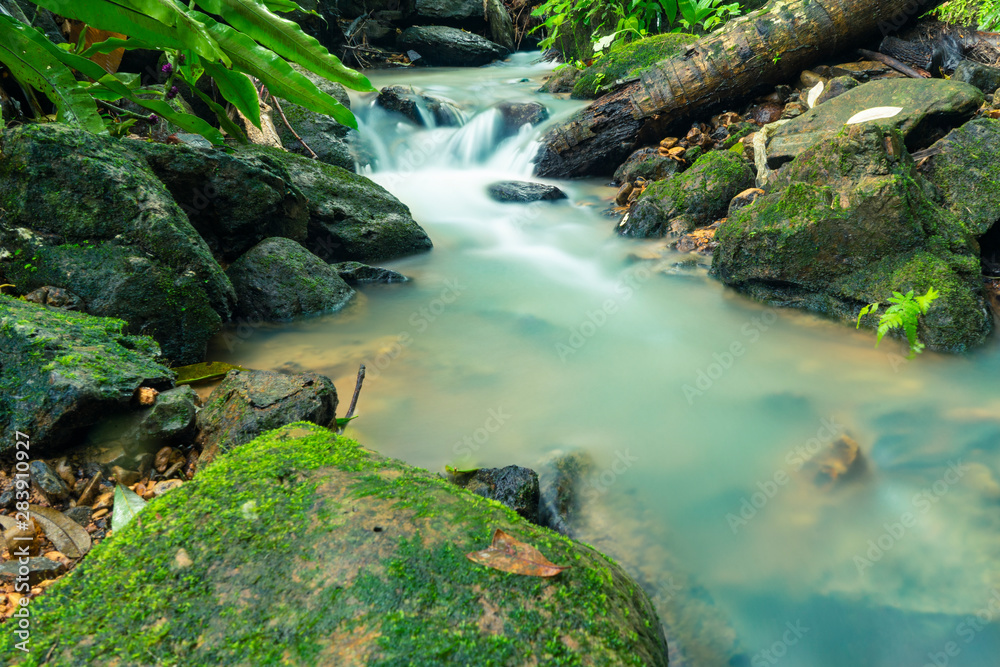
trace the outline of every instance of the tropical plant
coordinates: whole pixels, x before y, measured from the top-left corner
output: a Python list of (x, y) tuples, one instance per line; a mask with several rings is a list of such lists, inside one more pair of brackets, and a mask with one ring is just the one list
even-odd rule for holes
[[(877, 330), (876, 348), (881, 341), (885, 334), (894, 329), (902, 329), (908, 341), (910, 353), (907, 358), (911, 359), (924, 350), (925, 345), (917, 340), (917, 328), (920, 316), (927, 313), (931, 305), (941, 294), (931, 286), (923, 296), (915, 296), (913, 289), (904, 294), (897, 292), (893, 292), (893, 296), (888, 299), (891, 304), (881, 316)], [(860, 327), (862, 317), (869, 314), (876, 314), (881, 304), (877, 302), (863, 307), (858, 315), (856, 328)]]
[(963, 25), (978, 25), (980, 30), (989, 31), (1000, 30), (1000, 0), (951, 0), (932, 10), (932, 14), (943, 21)]
[[(201, 76), (211, 76), (223, 98), (259, 129), (262, 120), (256, 80), (272, 94), (357, 128), (352, 112), (289, 64), (296, 63), (313, 73), (356, 90), (374, 90), (367, 78), (346, 66), (296, 24), (273, 13), (300, 9), (293, 0), (192, 0), (188, 6), (172, 0), (37, 0), (36, 4), (93, 28), (122, 34), (84, 48), (83, 38), (76, 44), (55, 45), (41, 33), (0, 8), (0, 60), (31, 97), (31, 88), (44, 94), (55, 104), (58, 120), (99, 134), (110, 132), (97, 107), (119, 111), (112, 103), (125, 99), (166, 120), (187, 131), (200, 134), (216, 145), (224, 142), (220, 131), (201, 118), (178, 111), (168, 102), (178, 93), (175, 84), (179, 78), (215, 112), (220, 124), (229, 134), (242, 138), (244, 133), (230, 120), (224, 108), (196, 87)], [(121, 49), (151, 49), (165, 52), (167, 59), (162, 71), (169, 76), (162, 91), (139, 88), (138, 77), (108, 72), (89, 58)], [(79, 82), (73, 71), (87, 79)]]

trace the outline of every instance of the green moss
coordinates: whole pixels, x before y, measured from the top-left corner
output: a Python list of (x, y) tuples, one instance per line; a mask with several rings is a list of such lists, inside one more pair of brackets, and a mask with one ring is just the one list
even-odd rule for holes
[(574, 86), (572, 97), (582, 99), (595, 99), (602, 91), (603, 87), (611, 85), (620, 80), (640, 77), (648, 68), (682, 53), (687, 46), (698, 39), (694, 36), (682, 33), (666, 33), (645, 38), (619, 47), (601, 57), (595, 64), (585, 70)]

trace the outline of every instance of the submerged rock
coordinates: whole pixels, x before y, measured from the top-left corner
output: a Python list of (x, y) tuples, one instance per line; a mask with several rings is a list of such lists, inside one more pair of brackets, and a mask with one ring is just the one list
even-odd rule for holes
[(683, 173), (668, 180), (656, 182), (646, 188), (617, 229), (619, 235), (635, 237), (659, 237), (690, 232), (697, 227), (705, 226), (724, 216), (733, 197), (754, 185), (754, 174), (744, 159), (729, 151), (712, 151), (699, 158), (692, 167)]
[(525, 519), (533, 523), (539, 524), (539, 483), (538, 476), (532, 469), (512, 465), (501, 468), (482, 468), (470, 474), (459, 474), (454, 476), (453, 481), (469, 491), (485, 498), (497, 501), (511, 509)]
[[(868, 123), (849, 127), (832, 140), (815, 145), (780, 172), (773, 191), (732, 215), (718, 230), (713, 270), (724, 282), (770, 303), (804, 308), (853, 321), (863, 303), (886, 302), (894, 291), (923, 293), (931, 286), (942, 294), (920, 322), (918, 337), (932, 349), (958, 351), (980, 345), (993, 327), (982, 294), (978, 247), (973, 233), (955, 215), (935, 203), (933, 186), (917, 174), (899, 131)], [(874, 324), (878, 317), (869, 317), (864, 323)]]
[(235, 295), (229, 282), (206, 245), (169, 192), (132, 148), (140, 142), (102, 137), (53, 123), (24, 125), (3, 131), (0, 169), (0, 277), (24, 294), (44, 285), (66, 289), (81, 297), (89, 314), (125, 319), (132, 331), (150, 335), (159, 342), (166, 356), (178, 364), (203, 361), (208, 340), (220, 329), (223, 318), (228, 318)]
[(265, 431), (298, 421), (307, 421), (326, 427), (334, 421), (338, 400), (336, 388), (330, 379), (322, 375), (310, 373), (292, 375), (268, 371), (231, 371), (212, 393), (198, 414), (199, 440), (204, 447), (198, 466), (203, 466), (221, 453), (252, 440)]
[[(148, 504), (140, 518), (99, 544), (83, 564), (32, 604), (33, 636), (24, 660), (41, 662), (48, 653), (74, 664), (104, 664), (153, 651), (159, 661), (192, 664), (241, 664), (252, 654), (254, 664), (455, 664), (488, 665), (565, 662), (587, 666), (632, 665), (667, 666), (667, 649), (658, 619), (646, 594), (613, 562), (590, 547), (528, 523), (509, 510), (398, 461), (382, 457), (313, 424), (299, 423), (274, 431), (222, 457), (189, 482)], [(539, 549), (552, 563), (571, 566), (551, 579), (506, 574), (469, 561), (465, 554), (488, 547), (495, 528)], [(19, 661), (13, 633), (3, 633), (0, 650)], [(99, 625), (78, 610), (102, 609)], [(136, 562), (142, 563), (146, 576), (134, 576)], [(169, 632), (150, 632), (150, 623)]]
[(355, 294), (354, 290), (341, 279), (336, 269), (314, 255), (294, 241), (286, 238), (269, 238), (260, 242), (237, 260), (226, 270), (237, 294), (236, 315), (251, 321), (268, 320), (286, 320), (305, 315), (337, 311), (346, 305)]
[(566, 194), (556, 186), (544, 184), (518, 181), (504, 181), (491, 184), (486, 188), (489, 195), (495, 201), (511, 203), (526, 203), (540, 201), (549, 201), (567, 198)]
[(495, 106), (501, 117), (501, 135), (504, 137), (516, 135), (522, 126), (529, 124), (536, 127), (549, 118), (549, 110), (539, 102), (520, 102), (504, 101)]
[(867, 122), (885, 129), (894, 128), (900, 130), (908, 147), (926, 145), (942, 134), (941, 127), (946, 131), (968, 119), (984, 101), (982, 92), (966, 83), (936, 79), (887, 79), (874, 81), (848, 91), (814, 108), (783, 125), (774, 132), (767, 147), (768, 166), (776, 168), (823, 140), (829, 140), (842, 131), (847, 121), (857, 114), (868, 109), (882, 107), (900, 107), (899, 112), (891, 117)]
[(442, 26), (413, 26), (405, 30), (397, 39), (397, 47), (402, 51), (414, 51), (421, 56), (419, 63), (434, 66), (481, 66), (509, 55), (509, 50), (480, 36), (454, 28)]
[(174, 444), (190, 444), (196, 435), (196, 416), (199, 404), (198, 397), (194, 390), (185, 385), (159, 393), (153, 405), (136, 409), (129, 414), (103, 420), (87, 437), (93, 443), (114, 443), (122, 448), (123, 453), (149, 452), (161, 447)]
[(386, 268), (369, 266), (358, 262), (341, 262), (332, 266), (343, 280), (349, 284), (366, 283), (380, 283), (384, 284), (410, 282), (410, 278), (395, 271)]
[(85, 429), (114, 413), (127, 410), (139, 386), (166, 388), (172, 384), (175, 374), (156, 361), (160, 350), (149, 337), (123, 335), (123, 321), (48, 308), (0, 295), (0, 448), (2, 452), (15, 447), (17, 431), (28, 434), (32, 454), (63, 445), (80, 437)]
[(540, 523), (564, 535), (572, 535), (581, 507), (580, 493), (586, 477), (593, 472), (594, 464), (592, 457), (584, 451), (573, 451), (567, 452), (555, 451), (539, 467), (540, 496), (539, 507), (539, 515)]

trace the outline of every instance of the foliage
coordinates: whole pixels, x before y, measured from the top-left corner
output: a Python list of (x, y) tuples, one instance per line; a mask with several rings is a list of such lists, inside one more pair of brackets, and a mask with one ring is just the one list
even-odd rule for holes
[[(890, 330), (899, 329), (903, 330), (909, 343), (910, 351), (908, 358), (912, 359), (925, 348), (924, 344), (919, 342), (917, 338), (917, 328), (919, 317), (927, 312), (932, 304), (939, 296), (939, 292), (932, 287), (922, 296), (915, 296), (912, 289), (904, 295), (899, 292), (893, 292), (893, 296), (888, 299), (891, 304), (881, 316), (877, 330), (877, 338), (876, 347)], [(868, 314), (876, 314), (881, 304), (877, 302), (862, 308), (857, 318), (857, 327), (860, 327), (861, 318)]]
[[(163, 0), (38, 0), (37, 4), (67, 18), (78, 20), (93, 28), (127, 35), (126, 39), (114, 37), (84, 48), (84, 41), (56, 46), (40, 32), (0, 9), (0, 60), (23, 87), (40, 91), (56, 105), (58, 120), (98, 133), (107, 133), (106, 118), (99, 115), (98, 106), (118, 112), (120, 119), (155, 121), (159, 116), (190, 132), (199, 133), (214, 144), (222, 144), (222, 134), (203, 119), (176, 110), (168, 101), (176, 95), (175, 81), (181, 80), (215, 112), (222, 128), (241, 139), (244, 133), (228, 118), (225, 109), (195, 87), (201, 76), (211, 76), (223, 97), (256, 126), (260, 127), (260, 104), (253, 77), (274, 94), (354, 128), (357, 123), (349, 110), (288, 64), (293, 62), (322, 77), (357, 90), (374, 90), (366, 77), (346, 67), (314, 38), (305, 34), (297, 24), (272, 13), (299, 8), (292, 0), (196, 0), (184, 4)], [(169, 76), (163, 90), (138, 88), (138, 77), (108, 72), (88, 58), (120, 49), (150, 49), (163, 51), (168, 59), (162, 71)], [(125, 99), (153, 113), (149, 118), (130, 114), (110, 104)], [(78, 81), (74, 71), (89, 80)]]
[(546, 36), (538, 43), (542, 49), (551, 48), (565, 38), (572, 38), (572, 32), (580, 28), (589, 31), (595, 57), (599, 57), (612, 47), (654, 34), (687, 30), (710, 31), (741, 12), (740, 2), (725, 3), (725, 0), (546, 0), (532, 11), (533, 16), (544, 17), (544, 21), (534, 30), (543, 30)]
[(933, 10), (932, 14), (940, 20), (960, 25), (970, 25), (977, 24), (980, 30), (989, 31), (995, 31), (1000, 30), (1000, 0), (950, 0)]

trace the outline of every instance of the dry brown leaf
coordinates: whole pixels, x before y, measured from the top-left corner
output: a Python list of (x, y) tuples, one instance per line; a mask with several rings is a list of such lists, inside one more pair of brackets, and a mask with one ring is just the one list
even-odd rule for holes
[(92, 542), (89, 533), (81, 526), (63, 514), (50, 508), (44, 508), (33, 504), (28, 506), (29, 513), (32, 518), (36, 519), (48, 538), (60, 552), (73, 559), (80, 558), (90, 550)]
[(141, 386), (136, 391), (136, 395), (139, 405), (144, 406), (150, 406), (154, 404), (159, 393), (158, 391), (150, 387)]
[(491, 568), (511, 573), (542, 577), (552, 577), (564, 570), (569, 566), (558, 566), (550, 562), (535, 548), (517, 540), (498, 528), (494, 534), (491, 546), (487, 549), (466, 554), (468, 558), (472, 561)]

